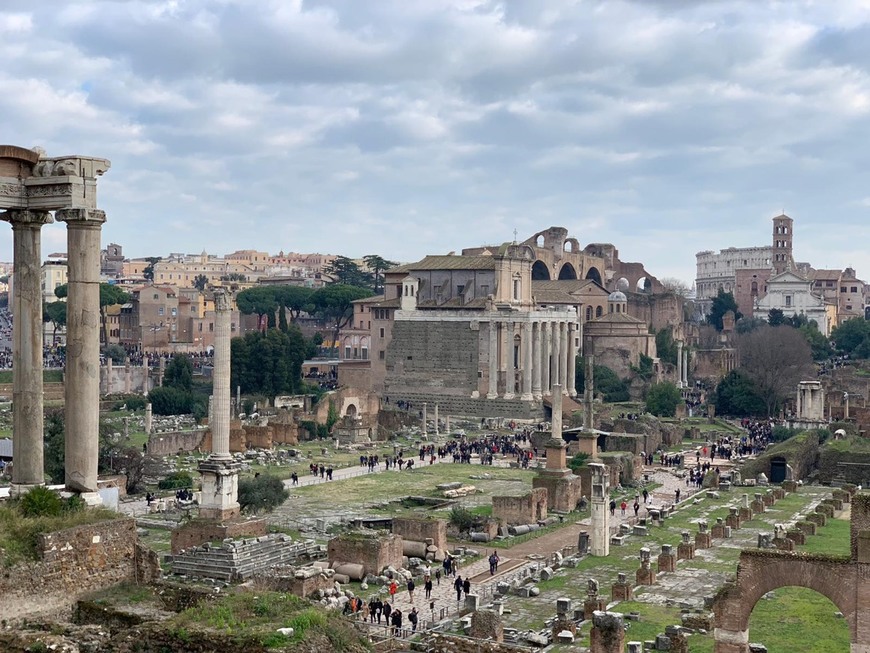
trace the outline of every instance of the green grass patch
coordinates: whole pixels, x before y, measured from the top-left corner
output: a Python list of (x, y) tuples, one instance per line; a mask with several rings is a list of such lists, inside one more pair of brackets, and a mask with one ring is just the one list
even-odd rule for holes
[(798, 587), (785, 587), (772, 592), (773, 598), (760, 600), (755, 607), (750, 618), (749, 631), (750, 641), (765, 643), (769, 653), (791, 653), (795, 651), (811, 651), (815, 653), (839, 653), (849, 650), (849, 631), (846, 619), (835, 617), (838, 608), (826, 597), (812, 590)]
[[(63, 382), (63, 370), (43, 370), (43, 379), (44, 383), (59, 383)], [(13, 381), (13, 373), (11, 369), (9, 370), (4, 370), (0, 371), (0, 384), (11, 384)]]
[[(336, 651), (370, 649), (368, 642), (358, 634), (340, 613), (326, 611), (312, 606), (310, 602), (292, 595), (273, 592), (240, 592), (221, 597), (217, 601), (206, 603), (184, 611), (171, 620), (171, 626), (178, 637), (182, 638), (196, 629), (203, 627), (233, 637), (235, 641), (257, 643), (268, 648), (330, 649)], [(292, 627), (295, 633), (291, 638), (275, 632), (278, 627)]]
[(824, 527), (817, 527), (815, 535), (807, 535), (806, 544), (797, 546), (797, 550), (813, 553), (821, 553), (833, 555), (847, 556), (851, 555), (850, 532), (850, 521), (843, 519), (828, 519)]

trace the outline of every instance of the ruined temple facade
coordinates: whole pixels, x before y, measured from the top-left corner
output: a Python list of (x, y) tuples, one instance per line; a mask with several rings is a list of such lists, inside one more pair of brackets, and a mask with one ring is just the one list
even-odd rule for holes
[[(383, 295), (357, 301), (352, 324), (341, 333), (340, 383), (379, 392), (388, 405), (403, 401), (421, 408), (423, 403), (439, 404), (444, 414), (538, 419), (544, 415), (544, 404), (552, 385), (560, 384), (566, 397), (575, 397), (575, 361), (587, 339), (583, 332), (586, 325), (611, 320), (608, 285), (629, 290), (620, 311), (630, 324), (630, 338), (625, 340), (626, 358), (636, 365), (640, 353), (655, 355), (648, 345), (648, 321), (632, 315), (632, 296), (641, 296), (644, 315), (655, 313), (654, 291), (662, 285), (639, 264), (622, 264), (613, 245), (596, 245), (581, 249), (577, 240), (569, 237), (565, 228), (553, 227), (522, 242), (465, 249), (462, 254), (434, 255), (386, 271)], [(683, 313), (680, 304), (670, 324), (677, 324)]]

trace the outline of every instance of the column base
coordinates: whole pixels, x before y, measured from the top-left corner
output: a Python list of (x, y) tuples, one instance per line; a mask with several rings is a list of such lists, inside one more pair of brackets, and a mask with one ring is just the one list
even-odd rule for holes
[(103, 505), (103, 501), (101, 497), (98, 492), (83, 492), (79, 494), (81, 499), (85, 502), (88, 507), (93, 508), (98, 507)]
[(503, 398), (508, 400), (513, 399), (514, 399), (516, 395), (513, 393), (505, 393), (503, 396)]
[(542, 393), (539, 391), (535, 392), (533, 392), (533, 396), (534, 400), (540, 401), (542, 398)]
[(199, 469), (202, 479), (202, 499), (200, 504), (199, 517), (222, 522), (239, 517), (240, 507), (238, 503), (238, 485), (239, 465), (232, 460), (206, 459), (200, 463)]
[(532, 401), (534, 396), (530, 393), (525, 393), (520, 396), (520, 400), (527, 401)]
[(41, 487), (46, 484), (32, 484), (18, 483), (20, 484), (13, 483), (10, 488), (10, 496), (15, 497), (20, 496), (27, 493), (32, 489), (36, 487)]
[(579, 395), (578, 394), (575, 388), (573, 386), (569, 391), (569, 396), (573, 399), (577, 397)]
[(488, 393), (486, 396), (486, 398), (491, 400), (493, 399), (497, 399), (498, 397), (499, 396), (495, 393)]

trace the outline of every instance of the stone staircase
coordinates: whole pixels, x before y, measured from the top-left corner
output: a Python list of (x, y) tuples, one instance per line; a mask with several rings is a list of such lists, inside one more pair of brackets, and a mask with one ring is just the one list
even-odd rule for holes
[(195, 578), (210, 578), (226, 582), (243, 581), (262, 571), (279, 565), (292, 564), (302, 559), (313, 559), (320, 556), (322, 547), (312, 540), (294, 541), (289, 536), (280, 534), (270, 534), (261, 537), (237, 540), (227, 540), (219, 545), (209, 543), (187, 550), (172, 558), (172, 573)]

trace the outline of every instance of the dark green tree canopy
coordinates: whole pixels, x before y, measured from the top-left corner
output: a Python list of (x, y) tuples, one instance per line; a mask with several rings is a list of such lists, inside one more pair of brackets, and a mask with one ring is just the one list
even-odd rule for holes
[(365, 271), (355, 262), (351, 259), (343, 256), (339, 256), (324, 268), (324, 272), (332, 277), (335, 284), (339, 284), (343, 285), (369, 289), (373, 286), (373, 277), (372, 273)]
[(247, 394), (262, 394), (272, 397), (282, 394), (290, 394), (298, 392), (302, 386), (301, 368), (309, 346), (297, 325), (289, 325), (286, 332), (275, 328), (262, 332), (250, 333), (241, 338), (233, 338), (231, 345), (231, 382), (233, 386), (240, 385), (243, 392)]
[(742, 315), (738, 310), (737, 304), (732, 293), (726, 292), (720, 288), (717, 295), (712, 301), (710, 312), (707, 317), (708, 323), (714, 326), (718, 332), (723, 330), (723, 317), (729, 310), (734, 312), (735, 317), (735, 321), (740, 319)]
[(388, 269), (397, 265), (397, 263), (385, 259), (378, 255), (366, 255), (363, 258), (373, 277), (373, 290), (376, 295), (383, 291), (383, 273)]
[(181, 390), (190, 391), (193, 385), (193, 365), (191, 359), (185, 355), (175, 355), (165, 369), (162, 386), (176, 388)]
[(764, 399), (760, 395), (753, 381), (744, 373), (739, 370), (733, 370), (720, 381), (716, 389), (714, 400), (717, 414), (739, 417), (756, 417), (765, 416), (767, 412), (767, 407)]
[(208, 284), (208, 277), (203, 274), (198, 274), (194, 279), (193, 286), (200, 291), (203, 292)]
[(854, 318), (846, 321), (832, 330), (831, 339), (839, 352), (848, 355), (853, 358), (870, 358), (870, 322), (862, 318)]
[(340, 330), (349, 324), (353, 318), (353, 302), (359, 299), (363, 299), (372, 296), (372, 292), (368, 289), (350, 285), (336, 284), (330, 284), (317, 290), (311, 295), (310, 303), (317, 316), (333, 328), (333, 347), (337, 347)]
[(295, 321), (303, 311), (307, 311), (310, 307), (311, 299), (314, 290), (307, 287), (287, 285), (275, 286), (276, 299), (279, 304), (290, 312), (291, 322)]
[(675, 417), (677, 406), (683, 401), (680, 390), (673, 383), (667, 382), (662, 382), (652, 385), (647, 393), (646, 402), (646, 410), (650, 413), (659, 417)]
[(261, 317), (264, 315), (274, 315), (278, 308), (278, 301), (276, 295), (276, 288), (272, 286), (259, 286), (243, 290), (238, 293), (235, 298), (237, 307), (241, 313), (246, 315), (255, 314)]

